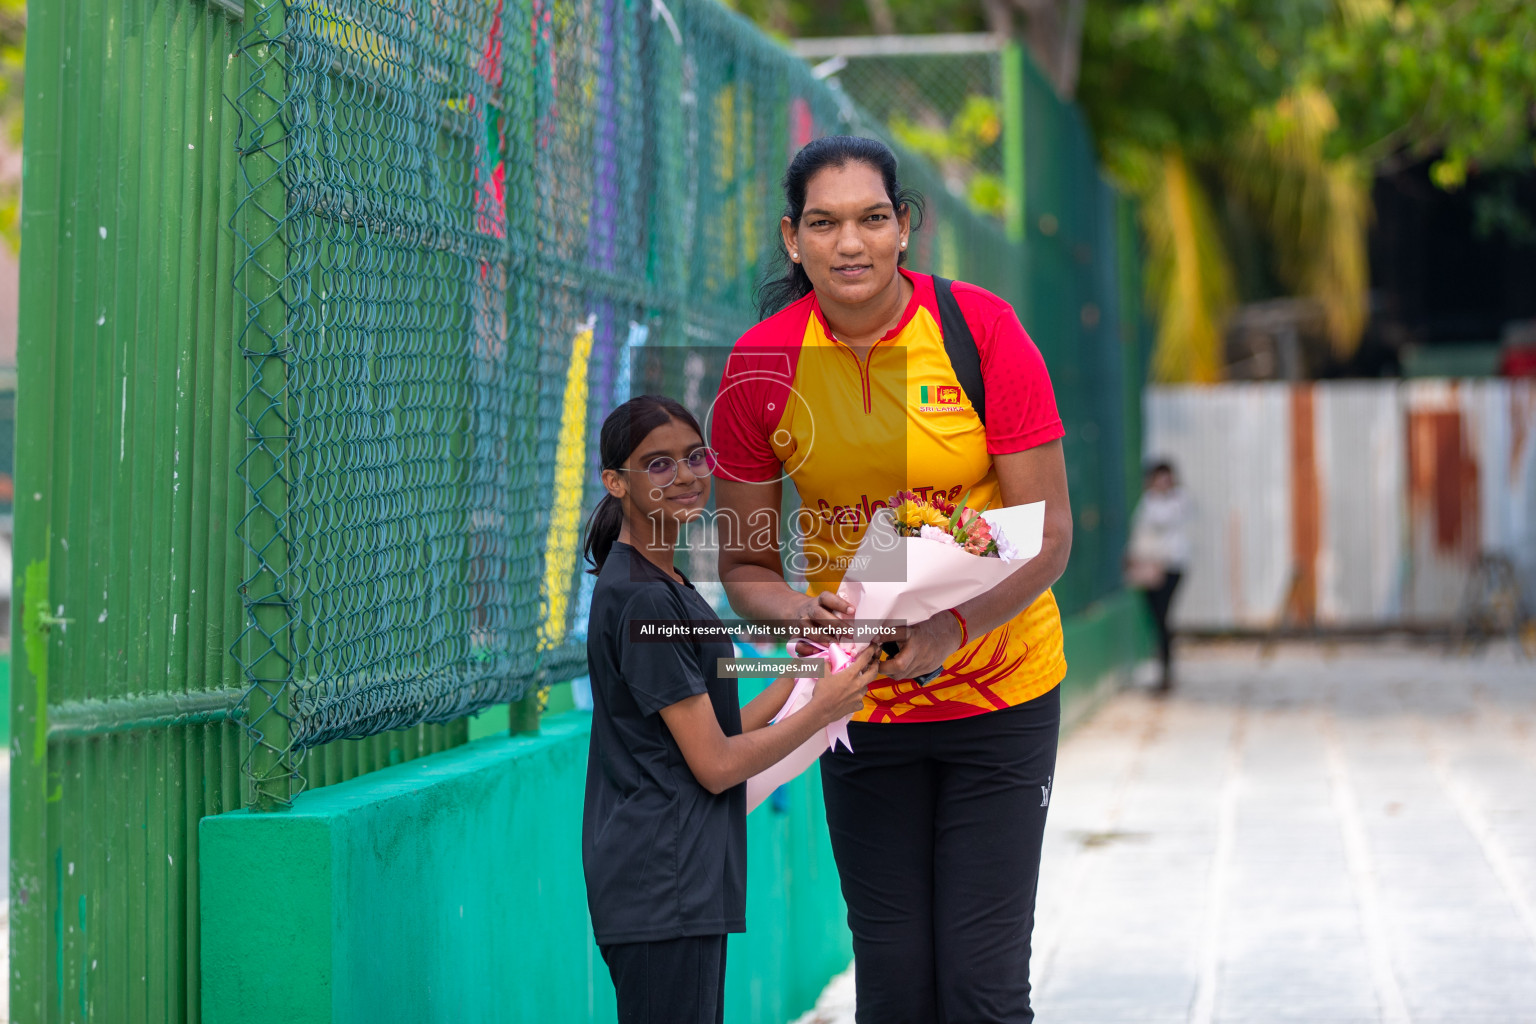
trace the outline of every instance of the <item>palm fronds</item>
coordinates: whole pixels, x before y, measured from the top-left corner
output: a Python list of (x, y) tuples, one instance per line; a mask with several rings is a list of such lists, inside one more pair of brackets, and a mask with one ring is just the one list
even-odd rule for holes
[(1267, 227), (1281, 281), (1294, 294), (1316, 300), (1323, 311), (1327, 331), (1334, 353), (1344, 358), (1355, 350), (1366, 323), (1369, 279), (1366, 236), (1372, 211), (1369, 173), (1354, 157), (1330, 157), (1327, 146), (1339, 123), (1333, 104), (1321, 89), (1301, 85), (1255, 116), (1250, 132), (1234, 147), (1223, 170), (1229, 188), (1246, 200)]
[(1206, 191), (1181, 151), (1171, 148), (1157, 154), (1135, 149), (1120, 153), (1116, 161), (1118, 175), (1140, 199), (1140, 216), (1147, 243), (1146, 284), (1148, 299), (1159, 321), (1152, 371), (1158, 381), (1214, 382), (1222, 378), (1224, 322), (1234, 300), (1233, 271)]

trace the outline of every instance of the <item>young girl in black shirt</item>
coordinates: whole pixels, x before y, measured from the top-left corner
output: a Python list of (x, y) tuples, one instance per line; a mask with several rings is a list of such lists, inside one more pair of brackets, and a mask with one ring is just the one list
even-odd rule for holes
[(777, 680), (743, 709), (738, 702), (736, 679), (717, 676), (716, 660), (735, 656), (729, 639), (637, 640), (629, 625), (636, 620), (718, 622), (714, 611), (672, 561), (680, 526), (704, 514), (715, 460), (692, 414), (672, 399), (647, 394), (628, 401), (609, 414), (601, 430), (602, 479), (607, 493), (589, 522), (585, 552), (597, 575), (589, 617), (588, 659), (594, 707), (583, 823), (583, 862), (595, 935), (616, 987), (620, 1024), (719, 1024), (723, 1019), (726, 934), (745, 930), (745, 780), (788, 755), (821, 728), (858, 709), (878, 667), (873, 645), (866, 647), (849, 667), (818, 680), (811, 703), (781, 723), (769, 725), (794, 683), (788, 676)]

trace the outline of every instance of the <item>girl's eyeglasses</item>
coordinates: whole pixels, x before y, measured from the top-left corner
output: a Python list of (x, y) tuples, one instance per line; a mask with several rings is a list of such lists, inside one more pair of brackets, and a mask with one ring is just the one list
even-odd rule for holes
[[(669, 456), (661, 456), (652, 460), (645, 469), (651, 483), (657, 487), (667, 487), (676, 481), (679, 461)], [(692, 474), (696, 477), (706, 477), (712, 475), (717, 465), (717, 454), (712, 448), (700, 447), (692, 452), (684, 461)], [(630, 472), (639, 472), (620, 466), (621, 471)]]

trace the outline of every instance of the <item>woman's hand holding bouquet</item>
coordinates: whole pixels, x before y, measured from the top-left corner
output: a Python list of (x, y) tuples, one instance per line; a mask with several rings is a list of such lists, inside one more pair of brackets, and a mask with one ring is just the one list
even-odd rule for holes
[[(897, 678), (892, 672), (924, 668), (927, 675), (915, 677), (920, 684), (936, 677), (952, 648), (938, 638), (938, 630), (949, 628), (934, 616), (991, 589), (1042, 550), (1044, 502), (988, 511), (950, 504), (941, 497), (924, 499), (903, 490), (873, 518), (833, 600), (824, 593), (807, 600), (802, 616), (808, 631), (859, 615), (860, 619), (894, 625), (905, 642), (900, 652), (882, 666), (882, 674)], [(846, 717), (826, 727), (792, 755), (748, 781), (748, 811), (756, 807), (773, 789), (796, 776), (837, 742), (850, 749)], [(817, 685), (810, 678), (798, 680), (775, 722), (808, 706)], [(859, 649), (859, 644), (831, 643), (817, 652), (829, 660), (833, 674), (845, 667)], [(803, 655), (822, 645), (800, 641), (792, 648)]]
[[(965, 505), (968, 494), (958, 504), (949, 502), (940, 494), (925, 498), (904, 490), (892, 497), (889, 503), (897, 534), (906, 537), (917, 537), (979, 557), (1013, 560), (1019, 555), (1002, 531), (977, 510)], [(911, 678), (921, 684), (931, 682), (940, 673), (944, 661), (970, 639), (960, 617), (942, 611), (898, 630), (897, 640), (884, 646), (891, 657), (882, 665), (882, 673), (892, 678)]]
[[(815, 595), (808, 596), (801, 605), (799, 613), (800, 625), (805, 631), (807, 636), (813, 636), (823, 627), (837, 624), (853, 618), (854, 608), (850, 603), (834, 591), (823, 591)], [(812, 649), (808, 644), (800, 653), (810, 654)]]

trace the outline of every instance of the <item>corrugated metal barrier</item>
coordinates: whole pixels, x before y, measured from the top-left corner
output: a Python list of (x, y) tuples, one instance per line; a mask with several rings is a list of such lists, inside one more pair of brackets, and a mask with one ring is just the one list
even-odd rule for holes
[(1146, 402), (1146, 454), (1173, 460), (1196, 505), (1193, 563), (1175, 599), (1174, 620), (1181, 628), (1201, 630), (1268, 630), (1281, 621), (1347, 628), (1448, 626), (1460, 615), (1472, 568), (1483, 554), (1509, 558), (1516, 568), (1528, 607), (1536, 609), (1536, 381), (1491, 379), (1151, 387)]

